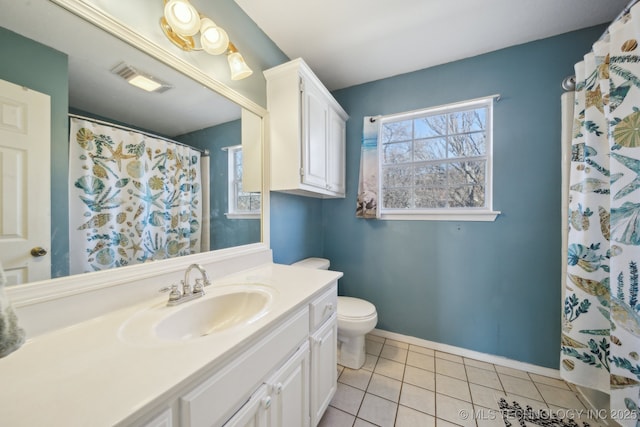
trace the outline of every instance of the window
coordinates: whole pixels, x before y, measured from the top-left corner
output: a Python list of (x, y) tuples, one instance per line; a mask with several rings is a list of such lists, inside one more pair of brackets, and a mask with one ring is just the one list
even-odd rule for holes
[(499, 212), (492, 211), (492, 117), (493, 97), (481, 99), (388, 116), (381, 117), (378, 139), (379, 155), (379, 218), (386, 219), (484, 220), (493, 221)]
[(226, 215), (228, 218), (241, 219), (245, 219), (260, 218), (261, 204), (260, 192), (244, 192), (242, 189), (242, 174), (243, 170), (242, 153), (242, 146), (227, 147), (228, 157), (228, 211)]

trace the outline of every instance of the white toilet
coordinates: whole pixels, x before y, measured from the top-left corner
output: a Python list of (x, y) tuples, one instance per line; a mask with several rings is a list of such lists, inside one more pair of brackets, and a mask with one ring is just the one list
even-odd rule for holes
[[(360, 369), (364, 364), (366, 359), (365, 340), (365, 335), (374, 329), (377, 323), (377, 314), (375, 306), (369, 302), (362, 299), (342, 296), (338, 296), (337, 312), (338, 334), (338, 362), (339, 364), (352, 369)], [(323, 269), (329, 269), (330, 264), (329, 260), (321, 258), (307, 258), (293, 264), (294, 265), (308, 268)]]

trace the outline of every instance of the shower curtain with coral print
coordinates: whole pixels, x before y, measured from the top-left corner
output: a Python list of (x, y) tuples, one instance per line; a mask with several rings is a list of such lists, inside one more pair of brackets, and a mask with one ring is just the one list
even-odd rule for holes
[(70, 270), (72, 274), (128, 265), (200, 252), (201, 210), (200, 153), (190, 148), (139, 133), (71, 117), (70, 124), (69, 208), (70, 250)]
[(640, 47), (640, 4), (631, 10), (630, 19), (614, 23), (609, 29), (609, 40), (597, 42), (581, 63), (576, 64), (576, 87), (569, 190), (569, 209), (568, 262), (565, 289), (561, 355), (561, 376), (571, 382), (610, 393), (611, 409), (624, 416), (616, 421), (626, 425), (636, 425), (640, 400), (640, 305), (638, 265), (640, 261)]

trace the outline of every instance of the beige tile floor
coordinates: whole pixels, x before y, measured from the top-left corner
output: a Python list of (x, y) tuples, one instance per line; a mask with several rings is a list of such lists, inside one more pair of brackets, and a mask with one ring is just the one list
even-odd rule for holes
[[(548, 414), (572, 418), (582, 425), (582, 421), (587, 421), (592, 427), (599, 424), (592, 419), (587, 420), (586, 407), (577, 394), (574, 387), (561, 380), (496, 365), (376, 336), (369, 334), (367, 338), (367, 358), (364, 367), (356, 371), (338, 365), (338, 384), (337, 391), (319, 425), (323, 427), (363, 427), (368, 426), (395, 427), (450, 427), (461, 426), (484, 427), (505, 427), (498, 404), (499, 398), (505, 398), (510, 405), (516, 400), (524, 409), (528, 404), (535, 410), (546, 410)], [(518, 422), (514, 417), (512, 425), (518, 427)]]

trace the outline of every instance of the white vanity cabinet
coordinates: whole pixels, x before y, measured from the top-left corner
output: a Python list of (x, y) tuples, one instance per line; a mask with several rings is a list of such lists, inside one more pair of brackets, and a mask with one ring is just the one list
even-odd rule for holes
[(306, 341), (298, 350), (278, 371), (267, 383), (271, 392), (271, 427), (308, 427), (310, 422), (309, 407), (309, 346)]
[(337, 387), (337, 293), (337, 287), (333, 285), (330, 290), (312, 302), (310, 314), (311, 330), (310, 340), (311, 356), (311, 382), (310, 397), (311, 425), (316, 426), (320, 420), (336, 391)]
[(173, 427), (173, 414), (171, 408), (169, 408), (157, 416), (152, 420), (144, 424), (143, 427)]
[(309, 427), (309, 383), (308, 379), (309, 373), (309, 347), (306, 341), (267, 382), (261, 385), (258, 389), (230, 420), (225, 423), (223, 427)]
[(263, 384), (231, 419), (223, 425), (226, 427), (269, 427), (272, 399), (269, 393), (269, 388), (267, 385)]
[[(337, 281), (343, 273), (280, 265), (269, 261), (246, 267), (251, 258), (243, 256), (213, 266), (224, 271), (239, 263), (244, 268), (217, 279), (207, 290), (207, 295), (176, 307), (166, 307), (166, 296), (154, 297), (72, 325), (31, 337), (29, 344), (0, 362), (0, 378), (14, 378), (16, 372), (31, 372), (43, 387), (33, 387), (32, 382), (15, 380), (9, 389), (0, 387), (0, 396), (5, 404), (0, 412), (0, 424), (15, 427), (28, 427), (54, 424), (69, 426), (158, 427), (215, 427), (230, 426), (315, 427), (336, 387), (335, 313), (337, 296)], [(238, 299), (220, 306), (211, 305), (221, 296), (256, 291), (267, 299)], [(233, 316), (257, 313), (251, 319), (203, 334), (203, 327), (211, 327)], [(159, 273), (147, 278), (151, 293), (157, 289)], [(257, 311), (243, 301), (262, 302)], [(167, 331), (183, 334), (192, 331), (192, 335), (166, 336)], [(130, 294), (147, 293), (146, 285)], [(121, 295), (119, 291), (106, 295), (112, 299)], [(56, 387), (62, 377), (66, 387)]]
[(267, 81), (267, 102), (269, 113), (271, 172), (271, 189), (306, 196), (326, 198), (345, 197), (345, 182), (346, 126), (347, 114), (302, 59), (296, 59), (263, 72)]
[(179, 427), (315, 427), (319, 421), (336, 391), (337, 285), (334, 281), (326, 290), (282, 321), (255, 343), (218, 368), (207, 378), (180, 395), (176, 408), (179, 414)]
[[(180, 398), (181, 427), (206, 427), (226, 425), (233, 426), (242, 426), (242, 420), (260, 419), (264, 416), (270, 419), (269, 411), (273, 401), (272, 386), (266, 383), (266, 395), (262, 396), (263, 385), (271, 375), (275, 375), (276, 383), (286, 383), (287, 367), (294, 365), (297, 361), (296, 356), (301, 348), (303, 353), (309, 353), (306, 344), (309, 333), (309, 308), (305, 307), (285, 320), (282, 324), (214, 373), (210, 377)], [(288, 407), (288, 403), (281, 403), (282, 406)], [(293, 357), (286, 357), (295, 352)]]

